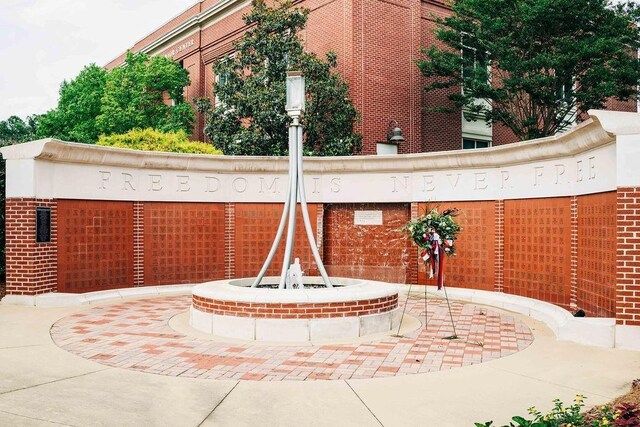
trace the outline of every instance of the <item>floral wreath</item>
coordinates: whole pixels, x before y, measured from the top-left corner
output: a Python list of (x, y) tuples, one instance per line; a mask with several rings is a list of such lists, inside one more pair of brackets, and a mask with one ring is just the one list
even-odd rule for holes
[(448, 256), (454, 256), (456, 252), (455, 240), (457, 239), (457, 235), (462, 229), (454, 218), (460, 214), (460, 210), (456, 208), (447, 209), (439, 213), (437, 208), (433, 208), (428, 212), (414, 220), (407, 222), (401, 229), (406, 232), (408, 238), (412, 240), (421, 250), (420, 256), (426, 265), (430, 266), (430, 278), (433, 278), (434, 272), (437, 272), (438, 279), (437, 281), (439, 290), (443, 285), (443, 259), (440, 258), (441, 251)]

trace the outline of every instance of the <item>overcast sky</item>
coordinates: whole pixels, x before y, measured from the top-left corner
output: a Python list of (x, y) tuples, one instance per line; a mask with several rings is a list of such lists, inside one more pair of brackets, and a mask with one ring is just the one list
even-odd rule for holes
[(197, 2), (196, 0), (0, 0), (0, 93), (2, 97), (0, 103), (0, 121), (15, 115), (22, 117), (36, 113), (43, 113), (57, 105), (58, 90), (61, 82), (75, 77), (85, 65), (92, 63), (104, 65), (164, 23)]

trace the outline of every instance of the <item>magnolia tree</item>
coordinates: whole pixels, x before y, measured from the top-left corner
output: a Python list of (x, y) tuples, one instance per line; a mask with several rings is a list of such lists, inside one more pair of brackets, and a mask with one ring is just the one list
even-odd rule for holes
[(464, 107), (468, 117), (505, 124), (522, 140), (551, 135), (566, 128), (589, 109), (604, 108), (608, 99), (630, 100), (636, 98), (640, 69), (637, 53), (640, 43), (639, 27), (634, 24), (639, 13), (634, 3), (619, 3), (606, 0), (456, 0), (451, 4), (453, 15), (438, 21), (435, 33), (438, 43), (423, 50), (423, 57), (416, 63), (428, 81), (427, 92), (446, 90), (451, 104), (435, 106), (436, 111), (449, 111)]
[(285, 155), (288, 150), (288, 126), (291, 120), (285, 110), (286, 93), (285, 86), (287, 71), (294, 70), (301, 71), (305, 75), (307, 96), (303, 123), (305, 131), (305, 141), (304, 150), (306, 155), (350, 155), (361, 148), (361, 136), (352, 130), (358, 113), (349, 99), (347, 85), (334, 70), (337, 64), (335, 53), (329, 53), (323, 61), (310, 52), (305, 52), (298, 35), (307, 22), (308, 10), (293, 8), (290, 1), (277, 1), (274, 8), (267, 7), (263, 0), (253, 0), (252, 11), (243, 18), (249, 29), (241, 39), (234, 44), (234, 53), (217, 61), (213, 67), (216, 77), (214, 106), (207, 99), (198, 101), (200, 110), (207, 114), (205, 133), (212, 142), (226, 154), (257, 155)]

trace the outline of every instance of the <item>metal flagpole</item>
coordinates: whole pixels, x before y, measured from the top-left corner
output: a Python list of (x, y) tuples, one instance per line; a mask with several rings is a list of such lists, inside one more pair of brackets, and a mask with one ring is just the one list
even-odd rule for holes
[(313, 233), (309, 216), (303, 177), (303, 154), (302, 150), (303, 136), (303, 131), (300, 118), (305, 106), (305, 85), (304, 78), (300, 72), (288, 72), (286, 81), (287, 95), (286, 111), (293, 120), (289, 127), (289, 180), (287, 193), (279, 226), (273, 243), (269, 253), (258, 275), (251, 286), (257, 288), (266, 273), (274, 257), (283, 235), (285, 223), (287, 223), (287, 233), (285, 250), (278, 288), (282, 290), (285, 286), (290, 267), (295, 240), (296, 216), (297, 203), (300, 201), (306, 234), (318, 269), (327, 288), (333, 287), (321, 259)]
[(311, 247), (314, 258), (319, 271), (327, 288), (332, 288), (333, 286), (328, 276), (318, 251), (317, 246), (310, 223), (306, 198), (304, 181), (303, 178), (303, 158), (302, 151), (303, 137), (302, 126), (297, 126), (297, 164), (298, 182), (299, 196), (303, 218), (308, 240)]
[[(292, 164), (292, 159), (289, 155), (289, 179), (287, 193), (278, 229), (270, 251), (258, 275), (251, 287), (257, 287), (260, 283), (269, 267), (280, 243), (286, 223), (290, 202), (290, 194), (292, 190), (291, 182)], [(289, 147), (291, 150), (291, 128), (289, 129), (290, 137)]]
[(288, 270), (290, 265), (292, 252), (294, 244), (296, 220), (296, 213), (298, 186), (297, 177), (298, 177), (296, 160), (297, 156), (297, 144), (295, 143), (296, 131), (295, 127), (298, 125), (298, 117), (294, 117), (293, 122), (289, 129), (289, 146), (290, 168), (290, 180), (291, 190), (289, 194), (289, 208), (287, 234), (285, 250), (278, 289), (284, 289)]

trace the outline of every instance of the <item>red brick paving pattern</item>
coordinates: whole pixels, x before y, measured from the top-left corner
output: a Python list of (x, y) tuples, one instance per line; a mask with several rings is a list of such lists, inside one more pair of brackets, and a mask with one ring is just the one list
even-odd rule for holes
[[(309, 346), (286, 346), (228, 343), (186, 336), (172, 329), (168, 323), (172, 317), (187, 310), (190, 306), (191, 296), (182, 295), (140, 300), (133, 300), (92, 309), (63, 318), (53, 325), (50, 334), (57, 345), (70, 352), (105, 365), (163, 375), (196, 378), (273, 381), (288, 380), (326, 380), (387, 377), (444, 370), (489, 361), (515, 353), (529, 346), (533, 340), (533, 335), (527, 326), (510, 315), (467, 304), (451, 302), (459, 340), (446, 340), (452, 333), (446, 302), (434, 299), (428, 301), (428, 329), (421, 328), (400, 338), (388, 336), (374, 342)], [(424, 300), (411, 297), (406, 311), (415, 317), (424, 319)], [(401, 296), (400, 308), (406, 299)]]

